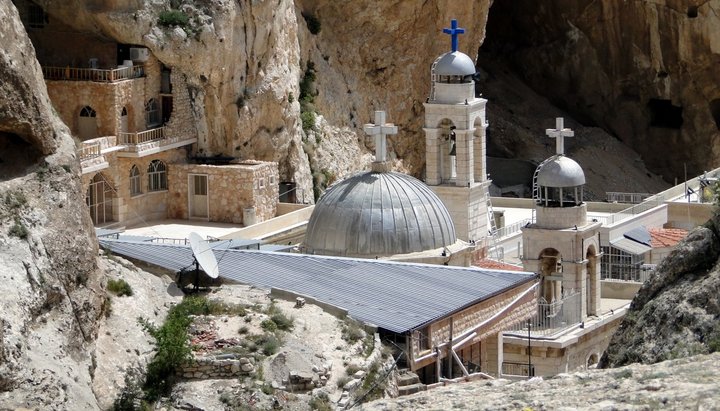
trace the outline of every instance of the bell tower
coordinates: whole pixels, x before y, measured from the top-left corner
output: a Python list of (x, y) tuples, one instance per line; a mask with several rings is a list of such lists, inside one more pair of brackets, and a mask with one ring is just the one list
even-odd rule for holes
[(522, 229), (523, 247), (522, 263), (525, 270), (541, 274), (540, 294), (546, 303), (563, 303), (563, 320), (569, 323), (583, 321), (587, 316), (600, 314), (600, 273), (599, 222), (588, 221), (586, 204), (583, 200), (584, 173), (579, 164), (564, 154), (564, 139), (574, 135), (573, 131), (564, 127), (563, 118), (556, 118), (556, 129), (547, 129), (545, 134), (556, 140), (556, 154), (543, 161), (536, 170), (533, 185), (535, 221)]
[(478, 241), (487, 237), (489, 232), (488, 215), (488, 188), (490, 184), (486, 172), (486, 150), (485, 137), (488, 124), (485, 117), (486, 99), (476, 97), (473, 76), (476, 72), (473, 59), (458, 50), (458, 35), (464, 33), (464, 29), (459, 27), (453, 18), (450, 28), (444, 28), (442, 32), (451, 36), (451, 51), (438, 57), (432, 65), (430, 95), (424, 104), (425, 112), (424, 128), (426, 143), (426, 184), (438, 195), (450, 212), (459, 238), (466, 241)]

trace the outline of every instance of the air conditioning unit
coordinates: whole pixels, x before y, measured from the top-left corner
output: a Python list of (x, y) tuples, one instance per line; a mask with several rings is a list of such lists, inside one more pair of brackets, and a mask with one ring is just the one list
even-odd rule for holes
[(149, 50), (146, 48), (140, 48), (132, 47), (129, 49), (130, 55), (130, 59), (134, 61), (138, 61), (143, 62), (147, 61), (149, 57)]

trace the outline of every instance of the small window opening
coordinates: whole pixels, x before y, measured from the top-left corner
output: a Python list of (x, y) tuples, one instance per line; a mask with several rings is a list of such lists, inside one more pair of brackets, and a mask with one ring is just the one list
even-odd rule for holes
[(34, 28), (41, 29), (45, 27), (49, 23), (49, 19), (47, 14), (42, 7), (35, 4), (28, 4), (28, 24), (30, 28)]
[(697, 18), (698, 16), (698, 6), (689, 6), (687, 10), (687, 16), (690, 18)]
[(96, 117), (96, 111), (92, 108), (90, 106), (86, 106), (81, 109), (80, 117)]
[(712, 100), (709, 105), (711, 113), (712, 116), (715, 122), (717, 128), (720, 130), (720, 98), (718, 99)]
[(648, 108), (650, 112), (650, 126), (655, 127), (676, 129), (680, 129), (683, 123), (682, 112), (682, 106), (674, 106), (670, 100), (662, 99), (650, 99), (648, 103)]

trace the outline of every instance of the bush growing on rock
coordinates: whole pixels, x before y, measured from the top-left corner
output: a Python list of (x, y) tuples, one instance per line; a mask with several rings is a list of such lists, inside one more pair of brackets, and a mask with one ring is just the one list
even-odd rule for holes
[(133, 292), (131, 287), (126, 281), (122, 279), (116, 280), (109, 280), (107, 286), (107, 290), (118, 296), (132, 296)]
[(172, 9), (174, 10), (164, 11), (160, 13), (158, 23), (162, 26), (167, 27), (171, 27), (178, 26), (183, 28), (187, 26), (189, 22), (189, 17), (180, 10)]

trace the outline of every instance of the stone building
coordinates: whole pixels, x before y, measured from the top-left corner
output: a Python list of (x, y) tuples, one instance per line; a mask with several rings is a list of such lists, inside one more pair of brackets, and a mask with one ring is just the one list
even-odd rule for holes
[(192, 219), (249, 224), (275, 217), (278, 195), (278, 169), (276, 163), (198, 157), (199, 148), (190, 92), (183, 77), (161, 62), (145, 47), (118, 43), (110, 39), (79, 31), (50, 16), (38, 5), (29, 0), (13, 0), (36, 50), (53, 106), (77, 141), (87, 204), (95, 226), (118, 225), (129, 226), (151, 220), (170, 218)]

